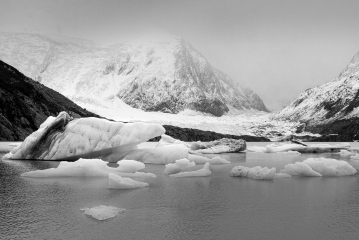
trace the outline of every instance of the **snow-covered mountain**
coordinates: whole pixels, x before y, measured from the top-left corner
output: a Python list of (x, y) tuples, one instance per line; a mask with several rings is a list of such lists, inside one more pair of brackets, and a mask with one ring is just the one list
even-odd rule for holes
[(33, 34), (9, 33), (0, 33), (0, 59), (15, 67), (28, 76), (66, 96), (81, 106), (114, 107), (126, 105), (148, 111), (158, 111), (176, 113), (189, 109), (220, 116), (230, 111), (253, 109), (263, 111), (267, 110), (260, 97), (251, 90), (238, 84), (227, 75), (211, 66), (209, 62), (184, 39), (172, 37), (161, 41), (141, 41), (105, 46), (84, 40)]
[(314, 88), (308, 89), (299, 95), (297, 99), (275, 116), (280, 119), (284, 119), (294, 121), (301, 121), (307, 123), (307, 129), (314, 128), (320, 126), (326, 126), (336, 121), (350, 119), (354, 117), (358, 117), (359, 111), (359, 53), (357, 53), (346, 68), (340, 73), (339, 77), (332, 81)]

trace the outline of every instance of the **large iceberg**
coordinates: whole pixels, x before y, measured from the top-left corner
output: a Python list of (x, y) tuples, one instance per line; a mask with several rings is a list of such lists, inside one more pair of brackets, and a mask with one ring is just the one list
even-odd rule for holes
[(91, 216), (96, 219), (99, 220), (105, 220), (117, 216), (119, 212), (123, 212), (126, 210), (124, 209), (111, 206), (101, 205), (99, 206), (98, 206), (90, 208), (83, 208), (79, 210), (84, 211), (85, 214)]
[(339, 152), (342, 150), (348, 149), (350, 148), (350, 144), (346, 143), (342, 143), (334, 145), (324, 144), (313, 144), (305, 146), (300, 144), (295, 144), (291, 143), (293, 144), (270, 144), (264, 147), (256, 146), (250, 146), (246, 149), (250, 152), (272, 153), (285, 152), (293, 151), (301, 153), (314, 153), (335, 152)]
[(53, 168), (41, 170), (37, 170), (28, 172), (21, 174), (21, 176), (26, 177), (35, 177), (39, 178), (50, 177), (108, 177), (108, 173), (113, 173), (123, 177), (136, 177), (140, 178), (147, 177), (156, 177), (156, 175), (152, 173), (138, 172), (136, 171), (144, 168), (144, 164), (131, 160), (125, 160), (121, 166), (121, 161), (118, 162), (119, 166), (115, 168), (107, 166), (107, 163), (100, 159), (80, 159), (74, 162), (61, 161), (57, 168)]
[(334, 159), (326, 158), (309, 158), (301, 162), (297, 162), (294, 164), (289, 164), (284, 167), (285, 168), (279, 171), (282, 173), (287, 173), (291, 175), (298, 175), (315, 177), (326, 176), (345, 176), (357, 174), (357, 170), (347, 162)]
[(231, 170), (230, 175), (234, 177), (245, 177), (254, 179), (259, 180), (267, 180), (274, 179), (276, 174), (276, 168), (268, 168), (266, 167), (262, 168), (261, 166), (249, 167), (242, 166), (238, 165), (240, 166), (236, 166)]
[(212, 173), (211, 172), (209, 168), (209, 163), (207, 163), (202, 167), (204, 168), (195, 171), (185, 172), (181, 172), (169, 175), (169, 176), (174, 177), (203, 177), (208, 176)]
[(17, 147), (3, 157), (3, 159), (35, 159), (58, 160), (67, 160), (66, 158), (73, 160), (83, 157), (90, 158), (99, 158), (110, 161), (117, 161), (132, 150), (136, 149), (136, 145), (140, 143), (145, 142), (152, 138), (159, 136), (165, 133), (165, 129), (159, 124), (150, 124), (137, 122), (133, 123), (112, 122), (104, 119), (94, 118), (93, 117), (76, 119), (72, 120), (70, 116), (65, 112), (61, 112), (56, 118), (45, 121), (41, 128), (29, 135), (19, 147)]
[(149, 185), (148, 183), (144, 182), (137, 181), (130, 178), (122, 177), (118, 175), (113, 173), (109, 173), (108, 188), (117, 189), (125, 189), (140, 188), (145, 187)]

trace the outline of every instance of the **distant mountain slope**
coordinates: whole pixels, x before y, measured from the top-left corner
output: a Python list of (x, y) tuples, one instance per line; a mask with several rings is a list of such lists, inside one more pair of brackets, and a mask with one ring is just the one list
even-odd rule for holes
[(88, 41), (75, 39), (66, 39), (30, 34), (0, 33), (0, 59), (12, 64), (25, 74), (51, 88), (55, 89), (81, 106), (112, 107), (118, 99), (135, 108), (139, 108), (148, 111), (159, 111), (173, 113), (177, 113), (186, 109), (191, 109), (220, 116), (230, 111), (253, 109), (263, 111), (268, 111), (260, 97), (251, 90), (236, 83), (227, 75), (211, 66), (207, 60), (187, 42), (180, 38), (171, 38), (160, 41), (143, 41), (107, 46), (101, 46)]
[[(349, 64), (340, 74), (338, 78), (325, 84), (305, 91), (294, 101), (288, 106), (280, 112), (278, 113), (277, 118), (305, 122), (307, 125), (306, 129), (311, 131), (329, 134), (330, 133), (349, 135), (353, 137), (359, 133), (359, 127), (357, 118), (359, 114), (359, 52), (353, 58)], [(353, 126), (358, 124), (358, 127)]]
[(59, 93), (27, 77), (11, 66), (0, 60), (0, 141), (15, 141), (22, 140), (29, 134), (38, 129), (39, 125), (49, 116), (55, 116), (61, 111), (65, 111), (69, 112), (75, 117), (89, 117), (91, 116), (98, 117), (98, 116), (80, 107)]

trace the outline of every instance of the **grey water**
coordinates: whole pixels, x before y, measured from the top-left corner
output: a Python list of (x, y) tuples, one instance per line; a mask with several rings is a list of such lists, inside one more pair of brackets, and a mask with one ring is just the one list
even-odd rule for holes
[[(144, 171), (155, 173), (158, 177), (147, 181), (151, 184), (148, 188), (129, 190), (119, 190), (107, 189), (107, 178), (50, 178), (45, 179), (23, 178), (19, 174), (32, 170), (56, 167), (58, 162), (42, 161), (0, 161), (0, 239), (175, 239), (315, 239), (359, 239), (359, 175), (344, 177), (297, 177), (269, 180), (258, 180), (230, 177), (229, 172), (235, 165), (276, 167), (278, 171), (286, 164), (304, 160), (309, 157), (325, 157), (345, 160), (338, 154), (304, 154), (300, 155), (278, 154), (240, 153), (236, 154), (221, 154), (232, 164), (218, 165), (210, 165), (212, 175), (208, 177), (190, 178), (173, 178), (164, 173), (164, 166), (147, 164)], [(98, 205), (108, 205), (127, 209), (124, 213), (120, 213), (117, 217), (103, 221), (99, 221), (82, 213), (80, 209), (84, 207), (92, 207)]]

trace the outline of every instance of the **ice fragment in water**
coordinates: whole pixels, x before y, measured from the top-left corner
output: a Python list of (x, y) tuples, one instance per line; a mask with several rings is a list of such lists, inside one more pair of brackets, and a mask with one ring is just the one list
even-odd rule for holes
[(155, 177), (157, 176), (151, 173), (139, 172), (128, 172), (131, 171), (135, 171), (143, 168), (144, 164), (131, 160), (126, 160), (123, 165), (116, 168), (114, 168), (107, 166), (107, 162), (105, 162), (100, 159), (80, 159), (74, 162), (68, 162), (64, 161), (59, 164), (57, 168), (53, 168), (42, 170), (38, 170), (27, 172), (20, 175), (26, 177), (108, 177), (108, 173), (115, 173), (118, 175), (125, 177)]
[(202, 167), (204, 168), (195, 171), (187, 172), (180, 172), (175, 174), (171, 174), (170, 176), (177, 177), (203, 177), (208, 176), (212, 173), (211, 172), (209, 169), (209, 163), (207, 163)]
[(253, 167), (252, 168), (243, 166), (235, 166), (231, 171), (230, 175), (234, 177), (245, 177), (254, 179), (259, 180), (263, 180), (274, 179), (276, 171), (276, 168), (269, 168), (265, 167), (263, 168), (259, 166)]
[(149, 184), (145, 182), (142, 182), (136, 181), (130, 178), (122, 177), (118, 175), (113, 173), (109, 173), (108, 188), (119, 189), (125, 189), (140, 188), (148, 186)]
[(194, 162), (190, 162), (188, 159), (184, 158), (182, 159), (176, 160), (175, 163), (172, 163), (166, 164), (164, 172), (168, 174), (174, 174), (182, 171), (188, 168), (192, 167), (196, 165)]
[(117, 216), (119, 212), (123, 212), (126, 210), (124, 209), (111, 206), (101, 205), (99, 206), (98, 206), (90, 208), (82, 208), (81, 211), (84, 211), (85, 214), (93, 217), (98, 220), (105, 220)]
[(335, 159), (323, 158), (309, 158), (301, 162), (297, 162), (294, 164), (289, 164), (284, 167), (285, 168), (279, 171), (282, 173), (287, 173), (291, 175), (299, 175), (312, 177), (329, 176), (342, 176), (353, 175), (357, 172), (355, 168), (345, 161), (340, 161)]

